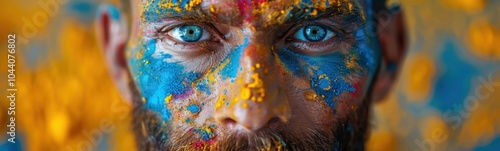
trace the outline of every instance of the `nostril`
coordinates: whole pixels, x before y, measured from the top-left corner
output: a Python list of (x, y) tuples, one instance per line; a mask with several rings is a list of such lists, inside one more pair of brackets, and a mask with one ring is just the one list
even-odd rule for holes
[(238, 123), (236, 121), (230, 118), (226, 118), (222, 120), (223, 125), (225, 125), (227, 127), (232, 127), (236, 125)]

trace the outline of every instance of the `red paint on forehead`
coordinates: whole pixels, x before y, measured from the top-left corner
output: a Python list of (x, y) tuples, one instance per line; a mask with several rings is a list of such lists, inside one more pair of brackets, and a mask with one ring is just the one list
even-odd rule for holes
[(238, 6), (240, 11), (240, 15), (244, 17), (246, 21), (252, 21), (250, 20), (249, 19), (251, 14), (250, 12), (251, 6), (249, 0), (238, 0)]
[(252, 21), (254, 17), (251, 14), (251, 12), (252, 6), (257, 7), (261, 5), (263, 3), (267, 1), (265, 0), (238, 0), (238, 6), (240, 11), (240, 15), (244, 17), (245, 19), (245, 21), (250, 22)]

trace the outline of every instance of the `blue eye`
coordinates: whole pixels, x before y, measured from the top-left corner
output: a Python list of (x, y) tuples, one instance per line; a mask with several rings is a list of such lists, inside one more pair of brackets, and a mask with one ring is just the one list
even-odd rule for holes
[(167, 33), (170, 35), (170, 36), (177, 40), (185, 42), (196, 42), (206, 40), (209, 38), (210, 38), (210, 33), (209, 33), (204, 29), (201, 27), (197, 25), (185, 25), (177, 27)]
[(330, 29), (329, 28), (317, 25), (309, 25), (299, 29), (294, 35), (294, 39), (295, 38), (302, 41), (316, 42), (323, 41), (327, 40), (335, 36), (335, 33)]

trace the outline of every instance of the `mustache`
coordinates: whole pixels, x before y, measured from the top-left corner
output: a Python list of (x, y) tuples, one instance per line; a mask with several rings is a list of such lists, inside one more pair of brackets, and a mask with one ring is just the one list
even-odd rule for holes
[[(197, 150), (226, 150), (230, 151), (235, 150), (251, 151), (256, 150), (315, 150), (365, 150), (364, 144), (369, 126), (368, 118), (369, 118), (370, 97), (365, 97), (362, 104), (349, 116), (344, 118), (340, 118), (332, 125), (338, 125), (326, 130), (316, 128), (306, 128), (300, 129), (300, 132), (294, 132), (288, 131), (286, 126), (275, 131), (263, 131), (249, 134), (235, 133), (231, 133), (218, 138), (206, 144), (196, 144), (196, 142), (201, 140), (199, 136), (186, 132), (185, 129), (179, 129), (163, 125), (159, 122), (163, 120), (153, 112), (145, 108), (141, 101), (138, 89), (132, 89), (134, 102), (132, 123), (134, 128), (137, 142), (140, 150), (157, 150), (168, 151)], [(135, 87), (134, 83), (131, 81), (130, 86)]]
[(179, 131), (171, 131), (170, 134), (171, 138), (162, 150), (179, 151), (190, 150), (211, 150), (234, 151), (259, 151), (264, 150), (279, 151), (312, 150), (333, 150), (336, 141), (332, 130), (327, 131), (319, 129), (306, 128), (299, 134), (286, 131), (260, 131), (253, 133), (238, 133), (238, 132), (227, 134), (212, 140), (204, 140), (197, 135), (187, 132), (179, 133)]

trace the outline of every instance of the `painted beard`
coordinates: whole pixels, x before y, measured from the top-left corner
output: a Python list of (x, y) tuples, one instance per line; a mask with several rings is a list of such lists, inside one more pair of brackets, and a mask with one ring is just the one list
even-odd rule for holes
[(365, 97), (362, 102), (356, 110), (351, 110), (347, 117), (339, 117), (333, 125), (336, 125), (328, 129), (303, 129), (299, 132), (292, 132), (288, 130), (289, 125), (286, 124), (272, 130), (266, 129), (252, 133), (241, 133), (235, 132), (224, 135), (215, 134), (217, 138), (209, 141), (209, 144), (199, 142), (202, 138), (194, 133), (187, 133), (190, 129), (169, 128), (173, 125), (166, 123), (152, 111), (149, 110), (144, 107), (139, 94), (135, 89), (134, 100), (133, 125), (139, 150), (160, 150), (164, 151), (169, 150), (240, 150), (315, 150), (364, 150), (364, 144), (367, 137), (368, 121), (370, 109), (370, 97)]

